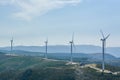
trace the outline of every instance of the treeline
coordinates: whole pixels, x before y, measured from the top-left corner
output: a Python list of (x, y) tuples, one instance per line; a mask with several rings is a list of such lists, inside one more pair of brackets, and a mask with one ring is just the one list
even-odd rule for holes
[(28, 69), (24, 71), (19, 71), (21, 70), (15, 71), (8, 71), (0, 73), (0, 80), (75, 80), (74, 69), (60, 68), (62, 69), (58, 68), (35, 68), (31, 69)]

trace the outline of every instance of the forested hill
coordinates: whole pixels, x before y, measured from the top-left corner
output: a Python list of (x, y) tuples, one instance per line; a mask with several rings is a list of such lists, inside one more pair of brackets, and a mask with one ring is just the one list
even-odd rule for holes
[(99, 72), (94, 69), (87, 67), (85, 67), (81, 68), (79, 64), (72, 65), (70, 64), (66, 64), (69, 62), (65, 61), (50, 59), (44, 59), (40, 57), (26, 56), (5, 56), (4, 54), (0, 54), (1, 58), (0, 59), (0, 80), (120, 80), (120, 74), (115, 75), (111, 74), (104, 73), (106, 74), (103, 76), (102, 77), (101, 72)]

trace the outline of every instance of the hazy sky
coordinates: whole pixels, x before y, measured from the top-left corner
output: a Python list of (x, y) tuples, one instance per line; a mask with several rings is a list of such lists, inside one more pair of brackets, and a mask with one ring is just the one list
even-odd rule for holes
[(47, 37), (48, 37), (50, 46), (51, 45), (55, 45), (62, 44), (68, 45), (71, 39), (73, 31), (75, 34), (75, 44), (80, 44), (101, 45), (101, 41), (100, 40), (101, 36), (99, 32), (101, 28), (105, 33), (106, 34), (110, 33), (111, 35), (108, 40), (107, 45), (110, 46), (120, 46), (120, 0), (0, 0), (0, 46), (9, 46), (11, 37), (13, 36), (14, 38), (14, 44), (17, 45), (35, 45), (40, 46), (38, 45), (43, 45)]

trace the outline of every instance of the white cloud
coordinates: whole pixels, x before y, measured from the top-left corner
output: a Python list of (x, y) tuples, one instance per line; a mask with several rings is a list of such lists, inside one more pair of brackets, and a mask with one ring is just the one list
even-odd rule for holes
[(16, 17), (18, 17), (23, 19), (30, 20), (34, 17), (37, 16), (39, 16), (46, 13), (51, 10), (64, 7), (64, 6), (69, 5), (75, 5), (81, 2), (81, 0), (0, 0), (0, 4), (4, 5), (8, 5), (8, 4), (16, 6), (19, 10), (18, 12), (12, 14)]

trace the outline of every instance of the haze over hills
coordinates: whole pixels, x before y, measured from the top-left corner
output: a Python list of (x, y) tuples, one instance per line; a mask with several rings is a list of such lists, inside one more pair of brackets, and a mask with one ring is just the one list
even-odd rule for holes
[[(88, 45), (76, 45), (74, 49), (74, 53), (83, 53), (90, 54), (97, 53), (101, 53), (101, 47), (100, 46)], [(51, 45), (49, 46), (48, 47), (48, 52), (51, 53), (70, 53), (70, 46), (68, 45)], [(14, 50), (19, 50), (33, 52), (45, 52), (45, 47), (43, 46), (16, 46), (15, 45)], [(110, 54), (116, 57), (120, 57), (120, 47), (107, 47), (106, 49), (106, 53)], [(11, 47), (1, 47), (0, 50), (8, 50), (9, 52), (10, 48)]]

